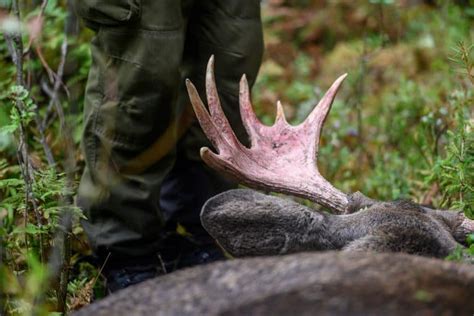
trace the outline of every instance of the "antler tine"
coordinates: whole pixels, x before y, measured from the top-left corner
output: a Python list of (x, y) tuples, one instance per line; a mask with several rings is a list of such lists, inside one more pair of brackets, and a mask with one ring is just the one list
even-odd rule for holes
[(214, 68), (214, 55), (211, 55), (207, 65), (206, 72), (206, 79), (205, 83), (206, 87), (206, 92), (207, 100), (211, 116), (220, 116), (225, 117), (221, 107), (216, 85), (215, 81)]
[(214, 121), (216, 125), (220, 128), (225, 139), (234, 145), (239, 142), (236, 137), (225, 115), (221, 106), (218, 94), (215, 80), (214, 69), (214, 55), (211, 55), (210, 59), (209, 59), (206, 71), (206, 93), (210, 114)]
[(319, 140), (324, 123), (327, 116), (330, 110), (336, 95), (342, 83), (347, 76), (347, 73), (342, 75), (332, 84), (330, 88), (316, 106), (304, 122), (301, 124), (302, 128), (313, 130), (316, 143), (315, 150), (317, 155), (317, 150), (319, 146)]
[(302, 125), (295, 127), (288, 124), (284, 116), (282, 104), (278, 101), (276, 120), (274, 126), (264, 126), (257, 118), (253, 110), (250, 98), (249, 88), (245, 75), (241, 78), (239, 97), (240, 109), (242, 121), (252, 142), (252, 146), (248, 149), (238, 141), (229, 124), (219, 103), (213, 72), (214, 59), (212, 57), (208, 65), (206, 80), (206, 87), (210, 113), (208, 113), (193, 85), (187, 80), (188, 89), (192, 103), (198, 119), (205, 133), (220, 153), (216, 154), (207, 148), (201, 148), (201, 157), (209, 166), (230, 176), (252, 187), (263, 188), (279, 192), (292, 194), (307, 198), (340, 213), (346, 211), (349, 206), (349, 196), (337, 189), (321, 176), (315, 164), (321, 130), (337, 91), (346, 75), (339, 77)]
[(274, 126), (275, 125), (287, 125), (287, 121), (285, 115), (282, 104), (280, 100), (278, 100), (277, 103), (277, 110), (275, 122)]
[(240, 80), (239, 91), (239, 103), (241, 119), (244, 126), (250, 139), (252, 146), (254, 146), (257, 142), (257, 134), (256, 132), (262, 125), (254, 112), (250, 97), (249, 88), (248, 82), (245, 73)]
[(186, 85), (188, 93), (190, 97), (191, 103), (198, 119), (204, 132), (215, 148), (219, 151), (219, 143), (222, 143), (224, 140), (221, 134), (218, 130), (211, 117), (205, 107), (194, 85), (189, 79), (186, 79)]
[(204, 105), (194, 85), (189, 79), (186, 79), (186, 84), (191, 103), (202, 128), (204, 132), (219, 154), (226, 153), (232, 148), (238, 148), (242, 147), (231, 127), (221, 107), (216, 87), (214, 73), (214, 58), (212, 55), (207, 65), (206, 80), (206, 93), (209, 109), (209, 113)]

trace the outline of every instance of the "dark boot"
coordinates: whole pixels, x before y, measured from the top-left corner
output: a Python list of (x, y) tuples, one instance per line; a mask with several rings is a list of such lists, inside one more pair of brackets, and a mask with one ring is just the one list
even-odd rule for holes
[(126, 267), (120, 269), (116, 269), (108, 270), (104, 275), (106, 278), (106, 284), (107, 294), (110, 294), (119, 290), (123, 289), (132, 285), (137, 284), (149, 279), (154, 278), (162, 274), (162, 271), (155, 265), (139, 265)]

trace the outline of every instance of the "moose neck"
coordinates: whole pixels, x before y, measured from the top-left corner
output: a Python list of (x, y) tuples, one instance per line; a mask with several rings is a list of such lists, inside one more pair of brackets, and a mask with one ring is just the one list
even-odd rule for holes
[(333, 215), (326, 213), (318, 212), (289, 199), (284, 199), (259, 193), (254, 190), (231, 190), (218, 195), (207, 201), (202, 210), (201, 219), (206, 230), (227, 250), (236, 257), (247, 256), (274, 255), (298, 252), (308, 250), (323, 250), (340, 249), (345, 245), (359, 236), (363, 235), (366, 229), (363, 225), (352, 225), (357, 221), (358, 215)]
[(324, 235), (330, 243), (332, 247), (326, 250), (342, 249), (351, 242), (367, 234), (370, 228), (365, 223), (359, 223), (359, 219), (360, 215), (356, 213), (357, 214), (339, 215), (327, 215), (325, 228)]
[[(298, 181), (291, 193), (291, 194), (305, 198), (315, 202), (327, 208), (335, 211), (339, 213), (343, 213), (348, 212), (351, 204), (350, 197), (334, 187), (325, 179), (320, 175), (318, 171), (314, 171), (315, 175), (304, 181)], [(284, 193), (287, 193), (288, 189), (287, 187)]]

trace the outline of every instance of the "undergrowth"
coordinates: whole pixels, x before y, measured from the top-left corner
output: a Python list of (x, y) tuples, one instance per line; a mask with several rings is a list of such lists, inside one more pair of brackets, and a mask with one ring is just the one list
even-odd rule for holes
[[(474, 218), (474, 133), (473, 6), (443, 1), (433, 6), (420, 5), (404, 7), (397, 1), (342, 2), (328, 1), (323, 7), (310, 1), (270, 1), (264, 7), (266, 54), (253, 94), (256, 111), (264, 123), (273, 123), (276, 100), (281, 99), (288, 117), (294, 124), (302, 121), (332, 81), (346, 71), (349, 75), (325, 125), (319, 159), (319, 168), (327, 179), (346, 192), (358, 190), (373, 198), (386, 200), (404, 198), (441, 208), (462, 210), (469, 217)], [(19, 70), (12, 61), (7, 39), (18, 32), (11, 20), (5, 20), (5, 11), (0, 11), (0, 29), (5, 36), (0, 45), (0, 314), (19, 315), (60, 313), (79, 308), (101, 294), (101, 282), (96, 269), (83, 260), (90, 252), (79, 224), (82, 215), (72, 202), (83, 164), (79, 146), (81, 132), (83, 93), (90, 63), (89, 44), (92, 32), (78, 28), (64, 0), (50, 0), (43, 13), (39, 3), (22, 0), (20, 4), (24, 63), (21, 69), (24, 81), (19, 83), (16, 76)], [(471, 235), (468, 248), (455, 252), (450, 259), (474, 253)], [(39, 15), (43, 15), (39, 36), (32, 22)], [(27, 150), (25, 163), (22, 148)]]

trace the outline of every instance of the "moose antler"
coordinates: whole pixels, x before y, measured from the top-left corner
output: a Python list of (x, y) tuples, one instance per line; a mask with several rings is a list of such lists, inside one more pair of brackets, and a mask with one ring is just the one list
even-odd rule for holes
[(252, 108), (248, 84), (244, 74), (241, 80), (239, 98), (241, 117), (251, 141), (251, 148), (244, 147), (236, 137), (221, 107), (216, 87), (214, 75), (214, 59), (212, 55), (207, 65), (206, 80), (206, 90), (209, 113), (205, 107), (194, 85), (187, 79), (186, 84), (195, 113), (203, 130), (217, 151), (217, 155), (206, 147), (201, 148), (201, 157), (209, 166), (226, 174), (251, 187), (268, 189), (272, 191), (291, 194), (312, 200), (339, 213), (347, 212), (349, 205), (350, 197), (337, 189), (321, 176), (317, 168), (317, 158), (321, 131), (325, 120), (337, 92), (347, 74), (343, 75), (336, 80), (306, 120), (298, 126), (291, 126), (286, 121), (281, 103), (277, 102), (277, 114), (275, 124), (271, 126), (265, 126), (257, 118)]

